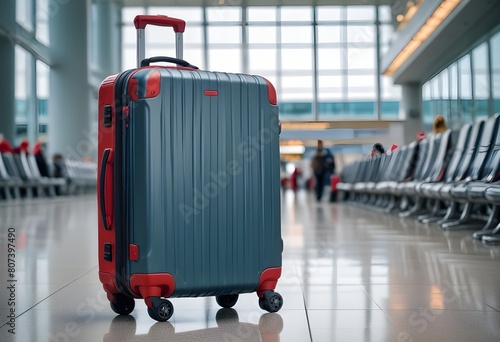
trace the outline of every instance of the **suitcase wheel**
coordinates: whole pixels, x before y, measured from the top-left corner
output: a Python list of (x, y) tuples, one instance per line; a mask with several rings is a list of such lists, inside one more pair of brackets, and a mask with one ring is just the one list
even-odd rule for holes
[(259, 298), (259, 307), (263, 310), (270, 312), (270, 313), (277, 312), (282, 308), (283, 304), (283, 300), (282, 296), (278, 293), (273, 291), (265, 291), (264, 294), (263, 298)]
[(124, 296), (120, 294), (115, 294), (114, 297), (114, 302), (110, 302), (111, 309), (116, 313), (120, 315), (129, 315), (134, 310), (135, 306), (135, 300), (132, 298)]
[(171, 318), (173, 314), (174, 310), (173, 304), (168, 300), (156, 297), (152, 299), (152, 307), (148, 307), (148, 313), (151, 318), (160, 322), (164, 322)]
[(232, 294), (230, 295), (224, 295), (216, 296), (216, 301), (221, 307), (226, 308), (230, 308), (234, 306), (238, 300), (239, 296), (238, 294)]

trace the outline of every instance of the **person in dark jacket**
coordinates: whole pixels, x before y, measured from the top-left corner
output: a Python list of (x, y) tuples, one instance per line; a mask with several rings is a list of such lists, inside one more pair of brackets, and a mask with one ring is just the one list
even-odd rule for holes
[(385, 154), (385, 150), (382, 144), (380, 143), (375, 143), (372, 148), (371, 152), (370, 153), (370, 157), (374, 158), (377, 157), (382, 156), (380, 155)]
[(33, 154), (35, 158), (40, 174), (43, 177), (50, 177), (49, 168), (44, 153), (44, 149), (41, 141), (39, 140), (38, 139), (33, 148)]

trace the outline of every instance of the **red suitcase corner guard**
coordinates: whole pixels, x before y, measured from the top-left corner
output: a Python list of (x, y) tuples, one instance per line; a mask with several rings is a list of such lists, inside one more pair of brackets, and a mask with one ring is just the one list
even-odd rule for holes
[(158, 274), (133, 274), (130, 278), (130, 288), (136, 295), (145, 299), (149, 307), (148, 297), (170, 297), (174, 291), (175, 287), (175, 281), (172, 275), (168, 273), (162, 273)]
[(256, 291), (259, 298), (262, 298), (264, 294), (264, 291), (273, 290), (276, 288), (277, 282), (281, 275), (282, 271), (282, 267), (278, 267), (274, 268), (269, 268), (265, 270), (261, 273), (260, 279)]
[(108, 300), (113, 301), (113, 294), (119, 292), (114, 282), (114, 278), (112, 274), (105, 272), (99, 272), (99, 278), (107, 295), (108, 299)]

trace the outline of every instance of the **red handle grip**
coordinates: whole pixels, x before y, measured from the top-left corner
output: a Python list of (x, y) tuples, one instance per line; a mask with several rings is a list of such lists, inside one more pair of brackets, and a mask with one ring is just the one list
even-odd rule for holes
[(184, 32), (185, 30), (186, 22), (183, 20), (163, 15), (137, 15), (134, 20), (134, 24), (137, 29), (144, 29), (148, 24), (156, 26), (173, 27), (175, 32)]

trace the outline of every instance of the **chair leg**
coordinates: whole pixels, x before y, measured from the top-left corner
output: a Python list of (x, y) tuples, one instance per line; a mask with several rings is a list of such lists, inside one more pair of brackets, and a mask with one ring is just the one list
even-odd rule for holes
[(446, 214), (442, 219), (437, 221), (436, 223), (439, 225), (450, 221), (453, 220), (458, 212), (458, 203), (456, 202), (451, 202), (450, 206), (449, 206)]
[(500, 222), (491, 233), (491, 235), (486, 235), (482, 237), (482, 241), (488, 243), (493, 243), (500, 242)]
[[(425, 214), (419, 215), (417, 219), (421, 222), (424, 222), (425, 219), (433, 218), (434, 216), (435, 218), (438, 213), (440, 208), (440, 202), (437, 200), (432, 200), (433, 204), (431, 210), (432, 211), (428, 214)], [(429, 200), (428, 200), (429, 202), (431, 201)]]
[(399, 217), (402, 218), (410, 217), (419, 213), (421, 210), (423, 202), (424, 202), (422, 198), (418, 197), (417, 198), (414, 204), (409, 210), (399, 213)]
[(481, 224), (477, 222), (470, 222), (471, 215), (474, 204), (469, 202), (465, 204), (464, 209), (459, 219), (455, 221), (450, 222), (446, 222), (441, 225), (442, 230), (456, 230), (473, 229), (477, 229)]

